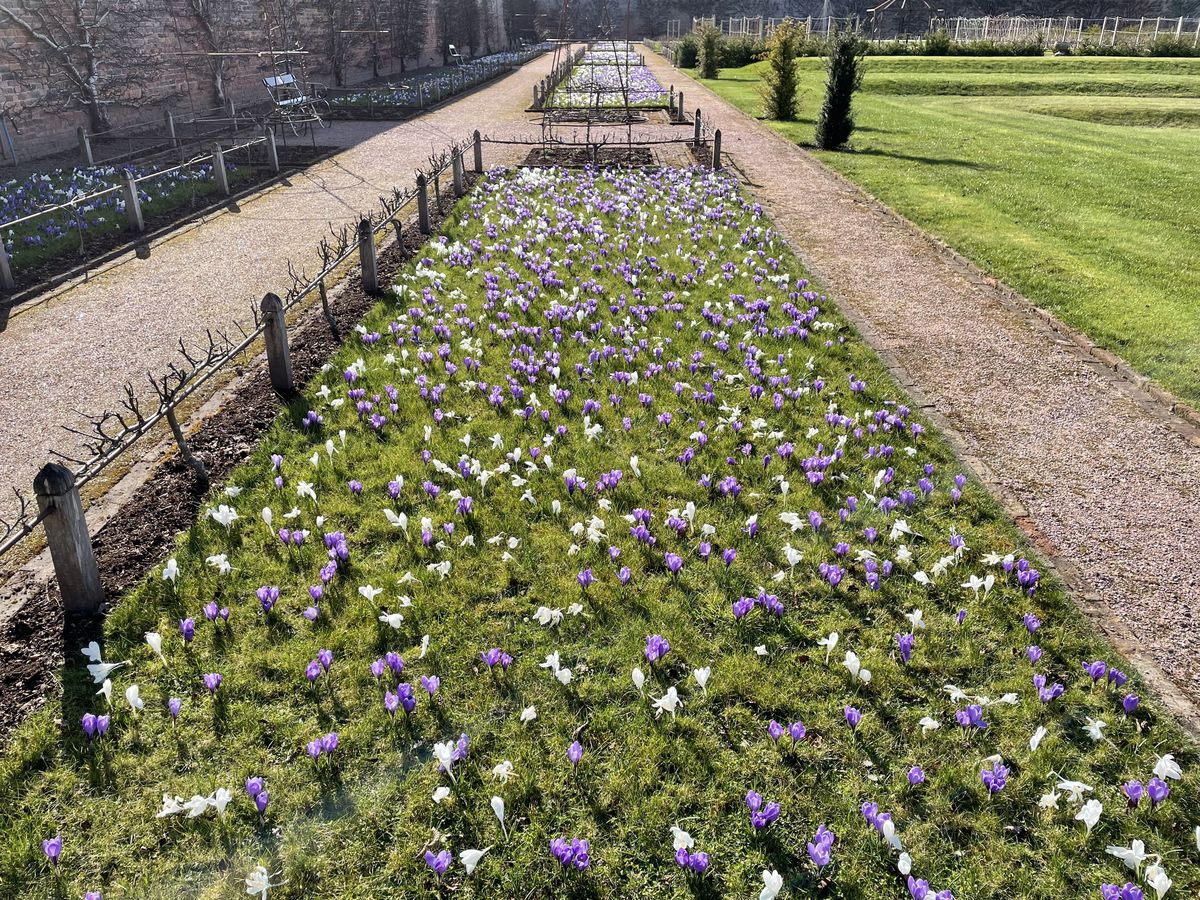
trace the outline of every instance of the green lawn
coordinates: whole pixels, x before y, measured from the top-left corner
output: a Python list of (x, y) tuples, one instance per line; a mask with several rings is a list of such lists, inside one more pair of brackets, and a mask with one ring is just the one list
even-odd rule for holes
[[(825, 162), (1026, 295), (1195, 406), (1200, 406), (1200, 169), (1200, 99), (1200, 60), (1050, 58), (868, 58), (864, 90), (855, 101), (860, 130), (853, 139), (854, 152), (817, 154)], [(822, 60), (802, 59), (801, 121), (771, 125), (799, 142), (810, 142), (823, 90)], [(706, 85), (753, 115), (762, 112), (756, 89), (763, 63), (726, 72)]]
[[(280, 883), (268, 899), (408, 897), (754, 897), (777, 869), (788, 897), (908, 899), (899, 856), (863, 817), (864, 802), (890, 814), (916, 877), (963, 900), (1089, 897), (1132, 876), (1104, 847), (1139, 840), (1162, 858), (1181, 898), (1200, 888), (1193, 824), (1200, 820), (1196, 751), (1148, 697), (1128, 716), (1121, 697), (1145, 687), (1091, 682), (1081, 663), (1123, 665), (1049, 578), (1030, 586), (1019, 539), (981, 486), (961, 478), (947, 444), (921, 424), (874, 354), (806, 281), (796, 259), (730, 176), (670, 170), (602, 175), (556, 172), (492, 175), (458, 205), (442, 240), (399, 273), (398, 289), (368, 315), (361, 333), (281, 416), (253, 457), (208, 499), (235, 508), (237, 520), (205, 516), (177, 542), (173, 580), (160, 565), (106, 619), (101, 654), (118, 667), (109, 706), (71, 647), (60, 699), (33, 717), (0, 758), (0, 897), (40, 900), (103, 890), (105, 898), (244, 898), (246, 875), (260, 864)], [(1184, 767), (1161, 806), (1127, 804), (1121, 784), (1147, 780), (1167, 752)], [(711, 859), (707, 874), (689, 877), (676, 863), (670, 826), (677, 823)], [(588, 871), (562, 868), (549, 851), (557, 836), (591, 841)], [(1079, 780), (1104, 812), (1089, 832), (1059, 780)], [(744, 801), (752, 789), (781, 804), (779, 820), (755, 833)], [(805, 846), (825, 824), (837, 835), (830, 863), (818, 871)], [(415, 687), (417, 708), (392, 720), (383, 704), (398, 681)], [(434, 745), (466, 734), (470, 752), (439, 774)], [(110, 734), (89, 744), (80, 726), (85, 712), (113, 714)], [(156, 817), (165, 797), (198, 798), (199, 817)], [(979, 773), (1001, 758), (1010, 770), (1006, 786), (990, 796)], [(495, 646), (513, 655), (508, 673), (489, 672), (480, 655)], [(242, 785), (260, 775), (270, 799), (261, 818)], [(311, 762), (307, 743), (337, 731), (335, 754)], [(805, 724), (802, 740), (770, 738), (770, 722)], [(65, 841), (57, 875), (41, 851), (52, 834)], [(652, 665), (643, 653), (652, 634), (667, 638), (671, 650)], [(656, 718), (651, 702), (674, 689), (684, 705)], [(466, 848), (490, 849), (472, 875), (457, 860)], [(202, 800), (220, 787), (233, 795), (221, 817)], [(440, 882), (425, 861), (425, 850), (452, 858)], [(403, 655), (403, 673), (370, 666), (390, 651)], [(975, 701), (987, 727), (955, 724)], [(1064, 688), (1061, 697), (1038, 699), (1036, 677)], [(279, 601), (264, 614), (258, 594), (275, 585)], [(278, 528), (307, 535), (301, 546), (281, 542)], [(437, 675), (442, 684), (431, 701), (419, 679)], [(1090, 720), (1107, 722), (1103, 741), (1087, 736)], [(135, 715), (126, 693), (135, 684), (145, 707)], [(194, 618), (195, 640), (186, 645), (179, 622)], [(489, 803), (504, 798), (506, 835)], [(167, 716), (170, 697), (183, 701), (177, 725)], [(577, 739), (584, 754), (574, 770), (567, 749)], [(847, 706), (863, 712), (857, 730), (846, 724)], [(161, 659), (142, 638), (162, 635)], [(202, 675), (224, 676), (211, 697)], [(916, 640), (906, 662), (897, 639)], [(817, 642), (838, 633), (832, 654)]]

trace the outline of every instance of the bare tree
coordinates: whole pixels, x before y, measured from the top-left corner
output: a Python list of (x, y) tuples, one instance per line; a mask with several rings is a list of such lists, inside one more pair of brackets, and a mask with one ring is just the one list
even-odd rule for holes
[(238, 10), (245, 4), (237, 0), (184, 0), (187, 14), (199, 27), (200, 43), (206, 53), (213, 91), (217, 104), (224, 104), (226, 100), (226, 69), (228, 57), (221, 55), (235, 48), (238, 35), (244, 32), (238, 17)]
[(359, 4), (353, 0), (323, 0), (317, 6), (321, 40), (324, 45), (328, 62), (335, 85), (343, 86), (355, 47), (359, 45), (362, 37), (359, 18)]
[(148, 101), (141, 89), (156, 79), (152, 66), (133, 44), (145, 16), (145, 9), (126, 0), (0, 0), (0, 24), (14, 27), (24, 40), (1, 50), (17, 62), (23, 72), (44, 72), (48, 83), (44, 103), (55, 111), (80, 110), (87, 113), (92, 132), (106, 132), (110, 127), (109, 108), (117, 103), (136, 105)]
[(426, 31), (429, 13), (429, 5), (427, 0), (390, 0), (390, 20), (389, 24), (393, 55), (399, 59), (401, 71), (405, 71), (407, 59), (419, 60), (425, 48)]

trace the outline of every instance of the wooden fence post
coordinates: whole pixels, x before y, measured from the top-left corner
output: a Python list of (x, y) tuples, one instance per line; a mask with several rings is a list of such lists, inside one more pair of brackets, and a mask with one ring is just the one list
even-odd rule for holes
[(212, 144), (212, 159), (213, 179), (219, 191), (227, 197), (230, 193), (227, 174), (225, 169), (223, 151), (219, 143)]
[(69, 613), (89, 615), (99, 611), (104, 595), (82, 505), (73, 475), (69, 469), (57, 463), (49, 463), (40, 470), (34, 480), (34, 491), (40, 511), (45, 514), (43, 522), (65, 611)]
[(464, 176), (463, 167), (462, 152), (460, 148), (456, 147), (452, 149), (452, 181), (455, 198), (462, 197), (465, 193)]
[(94, 157), (89, 135), (81, 125), (77, 130), (77, 134), (79, 145), (82, 164), (88, 166), (94, 166)]
[(280, 173), (280, 167), (277, 147), (273, 130), (268, 125), (264, 127), (264, 137), (268, 164), (272, 172), (276, 173)]
[(168, 109), (164, 109), (164, 120), (167, 134), (170, 140), (172, 147), (178, 148), (179, 144), (175, 124), (173, 113)]
[(429, 210), (427, 180), (425, 175), (421, 172), (416, 179), (419, 228), (421, 234), (426, 235), (431, 233)]
[(0, 234), (0, 291), (7, 293), (15, 290), (15, 281), (13, 277), (10, 261), (10, 259), (4, 237)]
[(358, 228), (358, 239), (363, 288), (367, 294), (378, 294), (378, 270), (373, 228), (369, 219), (365, 218), (360, 221)]
[(122, 192), (124, 197), (125, 211), (129, 230), (140, 233), (145, 230), (144, 218), (142, 213), (140, 199), (136, 182), (132, 174), (126, 170)]
[(287, 396), (294, 392), (294, 381), (284, 313), (281, 300), (276, 294), (268, 292), (264, 297), (260, 306), (264, 319), (264, 337), (268, 362), (269, 375), (272, 387), (280, 395)]
[(474, 153), (474, 170), (476, 174), (483, 174), (484, 170), (483, 166), (482, 145), (481, 135), (479, 130), (475, 130), (473, 135)]
[(677, 101), (678, 121), (685, 121), (684, 116), (684, 112), (685, 108), (684, 103), (684, 92), (681, 90), (678, 95)]
[(712, 170), (716, 171), (721, 169), (721, 142), (722, 136), (720, 128), (714, 131), (713, 144)]
[(697, 108), (694, 118), (694, 128), (693, 147), (697, 148), (700, 146), (702, 129), (702, 117), (701, 110)]

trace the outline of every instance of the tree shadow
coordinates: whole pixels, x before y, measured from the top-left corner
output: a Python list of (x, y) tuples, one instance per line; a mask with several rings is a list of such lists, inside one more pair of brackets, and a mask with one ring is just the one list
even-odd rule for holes
[(990, 165), (973, 161), (948, 157), (935, 157), (901, 153), (874, 148), (852, 149), (844, 152), (851, 155), (883, 157), (926, 165), (955, 167), (977, 171), (991, 171), (996, 168)]

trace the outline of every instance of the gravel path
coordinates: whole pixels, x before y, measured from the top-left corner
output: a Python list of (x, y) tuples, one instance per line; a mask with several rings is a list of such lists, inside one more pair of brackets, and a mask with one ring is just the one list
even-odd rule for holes
[[(54, 449), (70, 453), (78, 443), (61, 426), (79, 424), (78, 410), (93, 412), (117, 404), (124, 381), (145, 371), (162, 372), (176, 357), (178, 340), (201, 341), (206, 329), (251, 319), (250, 304), (272, 289), (279, 293), (288, 285), (287, 260), (292, 260), (301, 271), (318, 269), (317, 244), (331, 223), (357, 222), (357, 214), (374, 207), (395, 186), (408, 187), (428, 156), (479, 128), (489, 134), (528, 133), (526, 113), (533, 82), (549, 73), (552, 58), (548, 53), (498, 81), (424, 115), (403, 123), (339, 123), (317, 135), (317, 142), (347, 148), (263, 194), (241, 201), (240, 212), (219, 214), (158, 242), (144, 261), (130, 255), (85, 283), (66, 289), (44, 304), (17, 311), (0, 337), (0, 379), (6, 397), (0, 407), (0, 503), (0, 516), (13, 505), (9, 484), (31, 493), (32, 478)], [(485, 147), (486, 165), (515, 161), (523, 152), (519, 147)]]
[[(1079, 351), (1076, 344), (1011, 303), (973, 267), (965, 267), (808, 154), (715, 95), (649, 51), (646, 60), (663, 83), (683, 84), (689, 109), (700, 106), (722, 132), (724, 147), (810, 270), (938, 419), (947, 426), (962, 456), (974, 463), (1047, 555), (1069, 561), (1061, 570), (1070, 584), (1072, 562), (1085, 583), (1074, 585), (1078, 597), (1114, 640), (1154, 680), (1164, 672), (1193, 701), (1200, 700), (1199, 556), (1196, 537), (1200, 516), (1200, 436), (1140, 391)], [(1184, 700), (1176, 709), (1194, 716)]]

